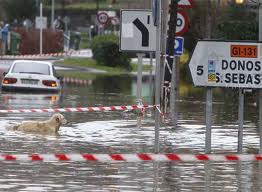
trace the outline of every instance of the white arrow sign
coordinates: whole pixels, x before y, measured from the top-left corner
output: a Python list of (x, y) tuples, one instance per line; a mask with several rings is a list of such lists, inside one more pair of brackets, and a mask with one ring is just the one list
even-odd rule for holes
[(262, 59), (260, 54), (261, 50), (262, 43), (246, 42), (233, 42), (211, 41), (199, 41), (196, 46), (193, 54), (190, 61), (189, 65), (194, 84), (196, 86), (228, 87), (249, 88), (262, 88)]
[(123, 51), (135, 51), (146, 52), (155, 51), (156, 49), (156, 28), (154, 25), (151, 11), (143, 10), (121, 10), (121, 21), (120, 32), (120, 50)]
[(193, 7), (192, 6), (192, 1), (194, 0), (180, 0), (178, 3), (178, 7), (189, 8)]

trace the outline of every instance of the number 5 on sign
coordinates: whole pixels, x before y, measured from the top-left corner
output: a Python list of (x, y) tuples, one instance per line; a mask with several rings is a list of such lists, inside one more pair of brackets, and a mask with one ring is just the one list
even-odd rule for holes
[(204, 72), (203, 67), (202, 65), (198, 65), (197, 68), (197, 75), (201, 76), (201, 74), (202, 76)]

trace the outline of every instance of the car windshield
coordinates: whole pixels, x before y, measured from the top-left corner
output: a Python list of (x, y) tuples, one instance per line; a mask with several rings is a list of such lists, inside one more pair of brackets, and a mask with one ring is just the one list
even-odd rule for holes
[(12, 70), (12, 73), (24, 73), (37, 74), (50, 75), (50, 69), (49, 65), (41, 63), (31, 62), (16, 62)]

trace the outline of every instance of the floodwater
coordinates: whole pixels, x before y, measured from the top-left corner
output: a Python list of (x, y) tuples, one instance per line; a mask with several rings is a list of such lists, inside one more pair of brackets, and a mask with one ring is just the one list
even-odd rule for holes
[[(18, 192), (41, 191), (50, 191), (69, 192), (73, 191), (118, 192), (122, 191), (133, 192), (181, 192), (224, 191), (228, 192), (243, 191), (262, 191), (262, 169), (258, 162), (250, 162), (240, 163), (236, 162), (208, 163), (199, 162), (187, 163), (180, 162), (160, 163), (145, 162), (133, 163), (123, 162), (119, 163), (79, 162), (0, 162), (0, 191)], [(142, 118), (132, 113), (125, 113), (119, 112), (91, 112), (63, 113), (68, 121), (66, 125), (62, 126), (58, 136), (25, 134), (6, 130), (6, 126), (25, 120), (43, 120), (49, 118), (52, 114), (42, 113), (0, 114), (0, 145), (1, 153), (23, 154), (28, 153), (101, 153), (105, 154), (112, 153), (154, 153), (154, 117), (150, 111)], [(72, 107), (84, 107), (124, 105), (131, 105), (136, 104), (136, 78), (128, 76), (105, 76), (99, 75), (96, 79), (88, 81), (88, 84), (65, 84), (61, 93), (48, 95), (40, 94), (27, 94), (1, 93), (0, 98), (1, 109), (10, 109)], [(201, 88), (193, 88), (190, 83), (180, 85), (179, 97), (177, 101), (178, 115), (178, 124), (175, 128), (168, 119), (162, 119), (160, 133), (160, 153), (204, 153), (205, 129), (205, 90)], [(237, 149), (238, 107), (238, 90), (214, 89), (212, 144), (212, 153), (235, 153)], [(258, 112), (255, 101), (254, 93), (246, 95), (244, 131), (244, 153), (251, 153), (259, 147), (258, 123)], [(145, 79), (143, 83), (143, 99), (145, 103), (151, 103), (149, 80)]]

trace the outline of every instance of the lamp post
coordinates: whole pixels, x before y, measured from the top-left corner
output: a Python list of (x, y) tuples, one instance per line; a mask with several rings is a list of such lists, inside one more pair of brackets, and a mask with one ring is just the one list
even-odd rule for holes
[(43, 19), (42, 21), (43, 17), (43, 7), (42, 0), (40, 2), (40, 56), (43, 52)]
[(55, 0), (52, 0), (51, 14), (51, 28), (55, 29), (53, 28), (55, 28), (54, 23), (54, 8)]

